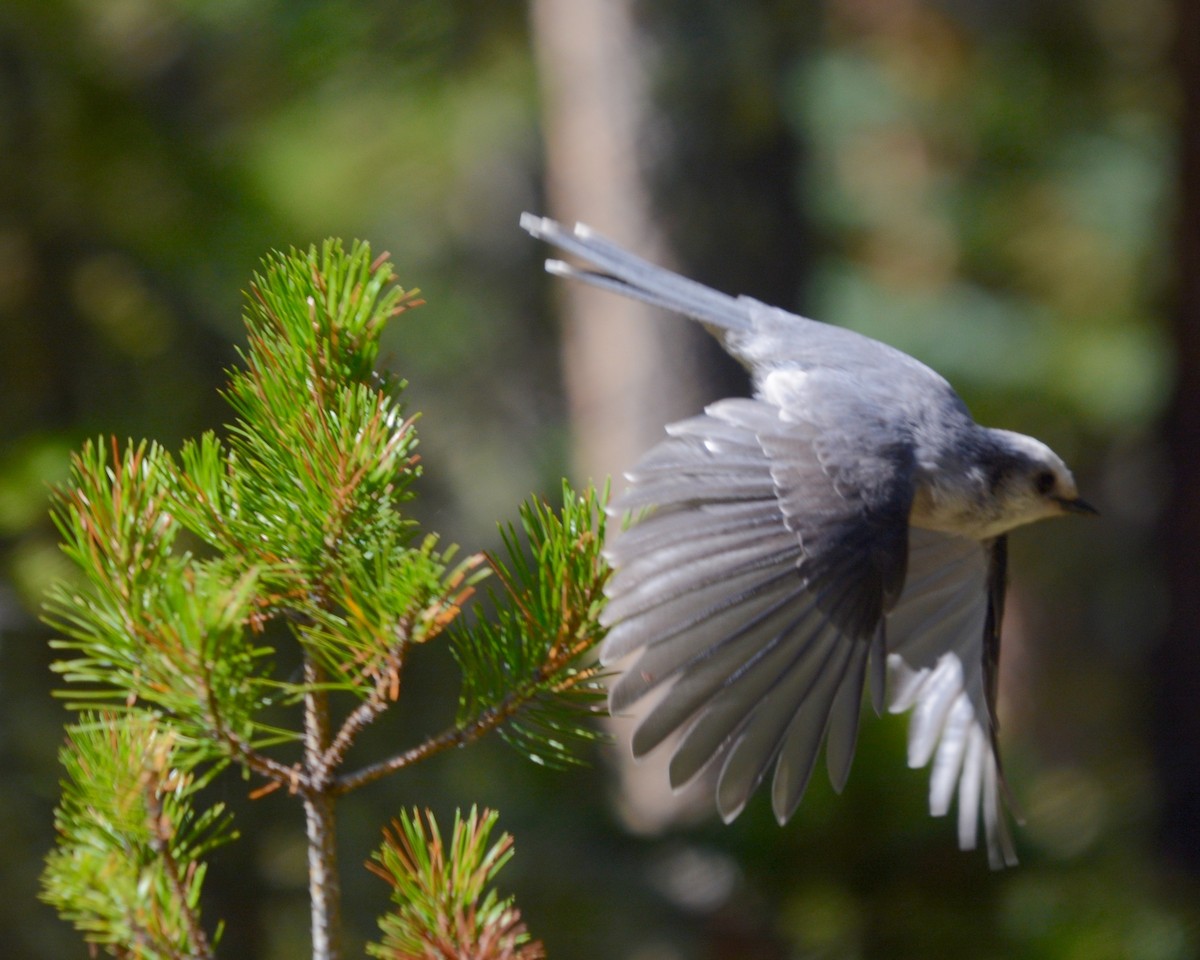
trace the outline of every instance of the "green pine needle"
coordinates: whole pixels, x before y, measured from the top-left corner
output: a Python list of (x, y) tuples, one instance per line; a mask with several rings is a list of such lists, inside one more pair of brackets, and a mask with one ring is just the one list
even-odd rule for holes
[(64, 550), (85, 575), (83, 584), (57, 583), (47, 594), (46, 620), (62, 634), (51, 646), (70, 654), (52, 667), (74, 686), (67, 696), (78, 710), (102, 700), (115, 709), (151, 706), (178, 720), (177, 734), (209, 745), (212, 759), (222, 755), (209, 733), (216, 722), (249, 741), (256, 738), (255, 715), (270, 698), (271, 686), (266, 679), (271, 651), (255, 642), (248, 624), (255, 607), (261, 571), (234, 561), (200, 561), (187, 552), (172, 549), (181, 529), (169, 510), (173, 465), (166, 451), (145, 443), (122, 451), (88, 443), (74, 461), (71, 482), (57, 498), (54, 517), (65, 539)]
[(236, 836), (221, 804), (197, 811), (195, 797), (213, 774), (199, 778), (185, 771), (193, 764), (171, 733), (159, 730), (159, 718), (147, 713), (129, 712), (120, 715), (86, 716), (69, 730), (69, 740), (60, 757), (67, 773), (56, 817), (59, 845), (49, 857), (42, 879), (42, 899), (56, 907), (92, 943), (119, 957), (134, 956), (148, 960), (211, 957), (209, 941), (199, 922), (199, 900), (205, 873), (204, 856)]
[(598, 622), (608, 568), (601, 555), (604, 533), (604, 495), (589, 488), (579, 495), (564, 482), (562, 512), (535, 498), (522, 507), (520, 517), (525, 543), (512, 526), (501, 528), (506, 556), (489, 558), (504, 592), (489, 591), (496, 613), (489, 619), (458, 625), (453, 634), (453, 651), (463, 673), (458, 722), (464, 729), (484, 717), (502, 715), (509, 721), (499, 728), (504, 739), (537, 764), (558, 767), (580, 762), (578, 747), (602, 738), (593, 721), (604, 696), (603, 679), (592, 654), (605, 632)]
[(385, 841), (367, 866), (392, 886), (393, 910), (380, 918), (382, 941), (368, 945), (368, 954), (383, 960), (539, 960), (546, 955), (540, 942), (532, 941), (511, 898), (501, 899), (490, 885), (513, 854), (511, 835), (503, 834), (489, 847), (489, 837), (499, 815), (486, 809), (481, 815), (474, 806), (465, 820), (457, 810), (448, 846), (444, 841), (432, 812), (403, 811), (384, 832)]

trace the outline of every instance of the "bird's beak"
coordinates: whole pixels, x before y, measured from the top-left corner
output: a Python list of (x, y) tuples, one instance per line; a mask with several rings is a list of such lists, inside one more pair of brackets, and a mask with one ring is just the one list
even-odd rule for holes
[(1063, 497), (1055, 498), (1065, 512), (1093, 516), (1099, 516), (1099, 511), (1086, 501), (1081, 498), (1070, 499)]

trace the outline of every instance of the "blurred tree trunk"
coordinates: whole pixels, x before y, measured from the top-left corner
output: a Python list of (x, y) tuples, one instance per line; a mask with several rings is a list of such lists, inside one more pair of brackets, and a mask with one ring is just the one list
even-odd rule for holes
[[(569, 224), (579, 219), (655, 262), (669, 261), (660, 232), (655, 228), (644, 175), (646, 130), (654, 125), (643, 54), (637, 42), (631, 0), (532, 0), (532, 24), (542, 86), (547, 191), (551, 214)], [(639, 456), (662, 437), (662, 424), (695, 412), (701, 402), (700, 375), (693, 345), (703, 334), (687, 321), (665, 315), (642, 304), (571, 283), (557, 292), (564, 302), (563, 365), (575, 445), (574, 464), (577, 475), (598, 480), (630, 468)]]
[[(531, 0), (533, 32), (541, 82), (547, 192), (551, 215), (569, 224), (579, 219), (656, 263), (670, 262), (651, 212), (643, 165), (647, 162), (644, 133), (653, 123), (644, 62), (633, 22), (632, 0)], [(563, 301), (563, 368), (570, 413), (576, 475), (601, 482), (606, 476), (618, 477), (663, 436), (663, 424), (698, 412), (704, 397), (699, 343), (706, 335), (693, 323), (642, 304), (579, 284), (564, 284), (555, 292)], [(664, 751), (635, 766), (626, 749), (620, 754), (621, 798), (626, 822), (636, 830), (657, 831), (700, 802), (697, 790), (674, 794), (669, 789)], [(624, 744), (636, 717), (613, 721)], [(624, 485), (616, 478), (614, 493)]]
[(1183, 106), (1180, 122), (1180, 188), (1177, 231), (1177, 298), (1173, 332), (1177, 355), (1177, 392), (1166, 428), (1173, 489), (1164, 520), (1165, 563), (1170, 594), (1170, 616), (1164, 641), (1158, 652), (1155, 678), (1157, 758), (1165, 791), (1162, 814), (1163, 840), (1172, 859), (1192, 873), (1200, 874), (1200, 618), (1200, 5), (1193, 0), (1177, 0), (1175, 6), (1178, 77)]

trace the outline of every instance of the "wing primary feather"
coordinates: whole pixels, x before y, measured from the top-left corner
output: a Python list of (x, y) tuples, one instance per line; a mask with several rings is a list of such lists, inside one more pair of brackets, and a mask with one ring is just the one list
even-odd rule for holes
[(872, 707), (877, 717), (882, 715), (886, 706), (887, 641), (886, 620), (881, 620), (877, 627), (871, 643), (869, 658), (870, 671), (869, 682)]
[(667, 551), (661, 551), (631, 560), (614, 575), (608, 587), (609, 599), (620, 601), (621, 616), (630, 616), (685, 594), (697, 592), (723, 580), (746, 572), (784, 565), (793, 565), (800, 551), (787, 532), (756, 536), (750, 531), (710, 538), (702, 538), (699, 543)]
[(795, 582), (798, 589), (802, 586), (791, 569), (774, 570), (767, 576), (756, 570), (723, 587), (727, 589), (719, 593), (715, 590), (705, 597), (705, 605), (698, 608), (692, 595), (685, 595), (630, 619), (617, 621), (607, 616), (602, 616), (601, 622), (612, 627), (601, 649), (601, 664), (606, 665), (647, 644), (679, 633), (707, 618), (745, 603), (764, 592), (789, 581)]
[(958, 831), (960, 848), (964, 850), (976, 849), (977, 841), (981, 789), (984, 773), (986, 744), (982, 731), (977, 727), (973, 727), (969, 733), (963, 762), (963, 770), (959, 782), (958, 813)]
[(778, 520), (759, 503), (750, 501), (754, 509), (738, 514), (696, 510), (675, 510), (656, 512), (631, 528), (621, 531), (604, 550), (605, 557), (619, 569), (646, 554), (651, 554), (683, 544), (690, 544), (693, 539), (708, 539), (742, 531), (749, 535), (764, 535), (773, 530), (784, 529)]
[(954, 654), (945, 654), (935, 670), (924, 681), (910, 720), (908, 755), (909, 766), (913, 768), (923, 767), (931, 757), (944, 728), (945, 719), (962, 690), (961, 664)]
[(714, 477), (706, 478), (702, 488), (700, 484), (685, 476), (664, 479), (660, 482), (639, 484), (628, 489), (620, 498), (620, 509), (625, 510), (669, 506), (677, 503), (693, 505), (702, 497), (706, 500), (762, 500), (775, 494), (770, 476), (765, 477), (752, 475), (721, 474)]
[(854, 653), (845, 678), (842, 682), (832, 706), (825, 743), (827, 772), (835, 792), (840, 794), (847, 782), (856, 748), (858, 731), (862, 710), (862, 696), (868, 659), (872, 656), (868, 644), (853, 641)]
[(994, 869), (1016, 865), (1018, 861), (1011, 832), (1000, 801), (1001, 793), (1000, 782), (1002, 774), (994, 756), (993, 762), (988, 764), (985, 769), (983, 815), (990, 867)]
[(810, 699), (838, 650), (841, 640), (836, 628), (826, 622), (815, 634), (808, 636), (785, 664), (766, 679), (765, 688), (752, 701), (747, 691), (741, 690), (732, 714), (738, 721), (734, 730), (736, 737), (724, 754), (718, 779), (717, 808), (727, 822), (737, 816), (780, 753), (789, 729), (804, 720), (816, 729), (816, 743), (824, 731), (827, 712)]
[(709, 685), (714, 691), (721, 684), (720, 670), (731, 671), (737, 667), (737, 656), (747, 656), (744, 647), (753, 648), (755, 637), (770, 629), (770, 623), (786, 612), (797, 596), (796, 590), (779, 590), (758, 596), (752, 605), (735, 608), (697, 623), (692, 629), (649, 645), (629, 670), (620, 677), (610, 690), (610, 709), (615, 713), (621, 712), (657, 686), (682, 674), (691, 674), (688, 681), (668, 698), (682, 702), (688, 688), (694, 688), (701, 675), (695, 672), (702, 669), (705, 676), (716, 675)]
[[(831, 665), (828, 658), (806, 692), (804, 701), (789, 726), (781, 745), (772, 786), (772, 808), (778, 822), (784, 824), (799, 806), (815, 768), (817, 757), (831, 721), (831, 712), (839, 691), (845, 686), (845, 675), (857, 643), (838, 636), (836, 659)], [(861, 685), (856, 689), (861, 699)]]
[(960, 696), (948, 714), (934, 760), (930, 781), (930, 813), (934, 816), (942, 816), (948, 813), (954, 795), (954, 791), (963, 767), (963, 760), (968, 739), (974, 720), (973, 710), (968, 698)]
[[(783, 628), (733, 672), (724, 677), (718, 689), (696, 713), (677, 746), (669, 764), (670, 779), (673, 785), (685, 784), (704, 768), (738, 733), (756, 712), (770, 705), (768, 695), (821, 638), (821, 631), (802, 633), (800, 629), (814, 610), (809, 606), (803, 614)], [(663, 710), (666, 700), (657, 706), (654, 713)]]
[[(645, 717), (634, 732), (633, 749), (636, 756), (644, 755), (699, 713), (721, 691), (727, 688), (765, 659), (771, 657), (786, 635), (790, 625), (803, 623), (813, 610), (811, 605), (804, 607), (798, 614), (782, 603), (753, 628), (745, 628), (722, 643), (718, 649), (708, 652), (686, 670), (681, 671), (670, 691)], [(781, 625), (773, 624), (775, 617), (781, 615), (789, 618)], [(636, 663), (630, 672), (636, 674), (638, 668)]]
[(768, 530), (743, 527), (723, 532), (711, 532), (702, 529), (691, 539), (672, 544), (653, 544), (650, 550), (629, 551), (609, 583), (609, 594), (624, 592), (645, 578), (665, 570), (676, 569), (686, 563), (732, 553), (754, 545), (765, 544), (772, 554), (779, 545), (789, 546), (791, 554), (798, 557), (801, 551), (786, 531)]

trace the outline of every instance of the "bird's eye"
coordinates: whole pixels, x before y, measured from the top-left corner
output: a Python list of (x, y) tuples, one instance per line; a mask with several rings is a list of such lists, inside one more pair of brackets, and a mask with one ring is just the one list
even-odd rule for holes
[(1034, 478), (1034, 485), (1038, 494), (1044, 496), (1049, 494), (1055, 488), (1055, 478), (1053, 473), (1048, 470), (1044, 470), (1037, 473)]

